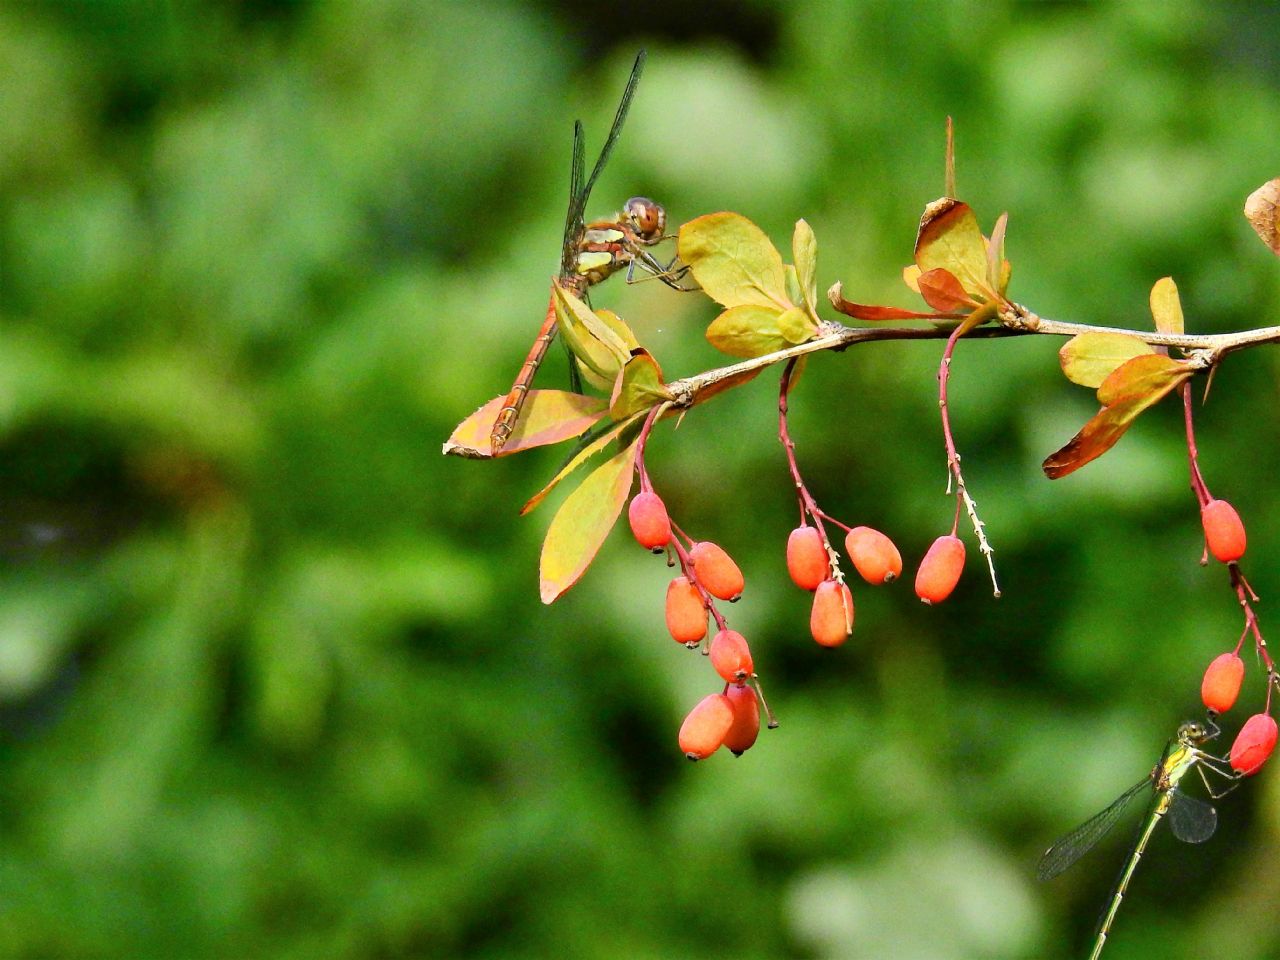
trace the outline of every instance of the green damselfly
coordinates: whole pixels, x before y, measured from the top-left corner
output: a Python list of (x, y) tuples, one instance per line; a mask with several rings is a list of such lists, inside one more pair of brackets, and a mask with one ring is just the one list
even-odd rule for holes
[[(1090, 960), (1099, 958), (1131, 878), (1157, 825), (1167, 814), (1173, 835), (1184, 842), (1200, 843), (1209, 839), (1216, 830), (1217, 816), (1214, 806), (1178, 791), (1179, 783), (1193, 768), (1197, 770), (1211, 797), (1216, 799), (1232, 789), (1239, 777), (1225, 761), (1202, 750), (1201, 746), (1218, 735), (1219, 728), (1210, 720), (1188, 721), (1180, 725), (1174, 738), (1169, 741), (1160, 760), (1148, 776), (1127, 790), (1107, 807), (1059, 840), (1045, 852), (1038, 863), (1037, 878), (1043, 881), (1052, 879), (1070, 867), (1100, 841), (1137, 797), (1150, 794), (1146, 819), (1118, 881), (1106, 911), (1099, 925)], [(1205, 773), (1207, 768), (1233, 784), (1220, 792), (1214, 791)]]

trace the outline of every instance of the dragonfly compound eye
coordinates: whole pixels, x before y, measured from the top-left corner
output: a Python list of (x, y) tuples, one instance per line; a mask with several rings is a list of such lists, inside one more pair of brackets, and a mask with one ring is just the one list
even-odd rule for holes
[(656, 240), (664, 235), (666, 217), (664, 208), (653, 200), (643, 197), (633, 197), (626, 202), (625, 213), (641, 240)]

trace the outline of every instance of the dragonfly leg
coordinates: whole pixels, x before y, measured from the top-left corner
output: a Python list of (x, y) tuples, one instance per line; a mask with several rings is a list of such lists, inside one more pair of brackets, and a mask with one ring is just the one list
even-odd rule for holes
[[(1227, 795), (1240, 785), (1243, 776), (1234, 770), (1229, 771), (1222, 769), (1202, 758), (1197, 767), (1200, 776), (1211, 798), (1218, 799)], [(1206, 768), (1212, 770), (1216, 774), (1229, 781), (1228, 785), (1219, 791), (1215, 791), (1205, 772)]]
[[(678, 255), (664, 265), (645, 250), (636, 250), (635, 255), (629, 263), (626, 279), (626, 283), (636, 283), (657, 279), (673, 289), (682, 292), (692, 292), (700, 290), (698, 286), (690, 287), (684, 286), (679, 283), (690, 271), (689, 265), (681, 264), (678, 269), (672, 269), (679, 260)], [(638, 264), (646, 275), (641, 277), (634, 277), (634, 268)]]

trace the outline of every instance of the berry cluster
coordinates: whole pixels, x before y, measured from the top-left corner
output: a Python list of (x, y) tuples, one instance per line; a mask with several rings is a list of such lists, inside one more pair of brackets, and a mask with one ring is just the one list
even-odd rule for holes
[(1201, 699), (1211, 718), (1230, 710), (1237, 702), (1246, 669), (1240, 653), (1247, 638), (1252, 635), (1256, 652), (1266, 671), (1266, 698), (1263, 710), (1250, 716), (1243, 725), (1229, 751), (1228, 761), (1238, 775), (1247, 776), (1256, 773), (1270, 756), (1277, 742), (1277, 723), (1270, 713), (1272, 691), (1280, 682), (1280, 672), (1270, 655), (1252, 604), (1258, 599), (1238, 565), (1248, 546), (1245, 528), (1239, 514), (1228, 501), (1212, 497), (1201, 473), (1192, 420), (1191, 390), (1189, 384), (1182, 386), (1192, 488), (1199, 502), (1204, 541), (1201, 563), (1207, 565), (1210, 555), (1227, 566), (1233, 591), (1244, 614), (1244, 627), (1234, 649), (1216, 656), (1207, 667), (1201, 685)]
[[(897, 547), (887, 535), (867, 525), (851, 527), (822, 510), (807, 487), (799, 469), (795, 445), (788, 428), (788, 405), (796, 363), (793, 359), (784, 367), (779, 392), (779, 437), (786, 452), (789, 470), (797, 494), (800, 523), (789, 535), (786, 547), (787, 568), (793, 582), (800, 588), (815, 593), (810, 620), (811, 636), (822, 646), (833, 647), (841, 645), (851, 633), (854, 620), (854, 600), (839, 565), (839, 558), (828, 537), (826, 522), (845, 530), (844, 550), (859, 575), (869, 584), (879, 586), (897, 579), (902, 574), (903, 560)], [(916, 595), (926, 604), (940, 603), (951, 594), (961, 575), (965, 558), (965, 547), (955, 534), (955, 523), (951, 534), (936, 539), (918, 568), (915, 583)]]
[[(640, 492), (630, 501), (627, 518), (636, 541), (655, 554), (667, 554), (669, 565), (679, 564), (682, 573), (668, 584), (665, 608), (666, 625), (673, 639), (691, 649), (701, 649), (725, 684), (722, 692), (706, 696), (688, 714), (679, 732), (679, 747), (691, 761), (707, 758), (723, 745), (738, 757), (755, 743), (760, 729), (760, 705), (764, 702), (749, 645), (742, 634), (729, 628), (715, 601), (737, 602), (746, 586), (739, 567), (722, 547), (710, 541), (695, 541), (671, 521), (664, 502), (654, 490), (644, 463), (644, 448), (656, 416), (656, 410), (647, 419), (637, 444), (636, 468), (640, 481)], [(708, 614), (714, 619), (717, 631), (710, 641), (706, 642)], [(770, 714), (769, 728), (778, 726)]]

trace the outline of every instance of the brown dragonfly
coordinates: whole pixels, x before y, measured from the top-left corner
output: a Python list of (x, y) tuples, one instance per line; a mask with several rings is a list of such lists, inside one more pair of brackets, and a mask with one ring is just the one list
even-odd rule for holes
[[(648, 248), (665, 239), (666, 215), (664, 207), (647, 197), (632, 197), (614, 217), (584, 224), (584, 213), (589, 196), (620, 134), (647, 56), (642, 49), (636, 58), (607, 137), (588, 178), (584, 181), (584, 133), (581, 121), (575, 121), (569, 198), (557, 282), (581, 299), (589, 288), (625, 268), (628, 282), (633, 282), (636, 268), (676, 289), (687, 290), (679, 282), (689, 268), (676, 267), (676, 258), (663, 265)], [(491, 451), (496, 455), (510, 438), (533, 378), (557, 332), (554, 289), (544, 321), (491, 430)]]

